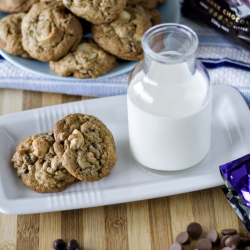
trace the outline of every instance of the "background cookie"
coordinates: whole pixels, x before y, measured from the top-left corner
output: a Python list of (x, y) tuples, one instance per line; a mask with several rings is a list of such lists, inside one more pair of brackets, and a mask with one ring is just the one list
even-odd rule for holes
[(56, 153), (62, 160), (63, 166), (73, 175), (80, 180), (90, 182), (99, 180), (109, 175), (117, 160), (114, 139), (112, 134), (106, 126), (97, 118), (93, 116), (81, 114), (70, 114), (55, 124), (54, 129), (54, 133), (56, 141), (54, 145), (54, 149)]
[(30, 58), (29, 54), (23, 49), (22, 42), (21, 24), (22, 20), (25, 15), (26, 14), (22, 12), (20, 13), (12, 14), (8, 15), (1, 19), (0, 20), (0, 48), (7, 52), (7, 53), (12, 54), (17, 56), (21, 56), (25, 58)]
[[(128, 5), (120, 14), (118, 18), (112, 22), (108, 24), (92, 25), (92, 34), (95, 41), (100, 47), (112, 54), (122, 59), (127, 60), (138, 60), (143, 58), (143, 52), (141, 42), (142, 37), (146, 31), (156, 23), (152, 23), (150, 19), (152, 19), (152, 15), (142, 7), (138, 5)], [(155, 21), (157, 19), (154, 17)]]
[(24, 48), (32, 57), (41, 61), (46, 61), (57, 60), (61, 58), (66, 55), (70, 51), (74, 51), (77, 46), (81, 40), (83, 34), (82, 27), (78, 19), (70, 13), (68, 11), (62, 3), (61, 1), (53, 1), (51, 2), (43, 2), (34, 4), (30, 10), (23, 19), (21, 28), (23, 37), (22, 38), (22, 43)]
[(54, 140), (53, 133), (49, 131), (49, 133), (38, 134), (36, 135), (30, 136), (20, 141), (21, 142), (17, 145), (16, 152), (12, 159), (12, 161), (19, 177), (20, 177), (25, 186), (34, 191), (43, 193), (52, 192), (58, 192), (63, 190), (71, 184), (78, 180), (74, 177), (63, 167), (59, 158), (55, 153), (53, 147)]
[(73, 13), (77, 16), (85, 19), (90, 22), (94, 24), (108, 23), (116, 19), (120, 12), (125, 8), (127, 1), (128, 0), (108, 0), (110, 1), (102, 0), (94, 0), (96, 1), (88, 0), (81, 1), (67, 0), (62, 0), (65, 6)]
[(94, 41), (95, 40), (88, 38), (90, 39), (85, 39), (79, 44), (74, 52), (69, 53), (63, 58), (56, 61), (50, 61), (50, 67), (53, 71), (59, 75), (63, 76), (67, 76), (72, 75), (78, 78), (95, 78), (108, 72), (112, 69), (118, 65), (118, 61), (116, 57), (108, 53), (99, 47)]
[(39, 2), (39, 0), (0, 0), (0, 11), (12, 13), (21, 12), (25, 12), (29, 10), (33, 4)]

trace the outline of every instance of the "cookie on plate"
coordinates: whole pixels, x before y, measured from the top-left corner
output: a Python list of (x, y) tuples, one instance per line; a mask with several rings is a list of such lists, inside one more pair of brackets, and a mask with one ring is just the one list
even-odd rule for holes
[(13, 164), (15, 169), (17, 170), (17, 174), (21, 179), (25, 186), (34, 191), (42, 193), (55, 192), (59, 192), (63, 190), (78, 180), (74, 177), (63, 167), (59, 158), (55, 153), (53, 147), (55, 141), (52, 131), (47, 133), (37, 134), (26, 138), (20, 141), (16, 148), (16, 151), (11, 160)]
[(11, 14), (6, 16), (1, 19), (0, 20), (0, 48), (6, 52), (13, 55), (20, 56), (26, 58), (30, 58), (29, 54), (23, 49), (22, 42), (21, 24), (22, 20), (25, 15), (24, 11), (19, 13)]
[(127, 1), (128, 0), (108, 0), (110, 1), (102, 0), (94, 0), (96, 1), (88, 0), (83, 1), (67, 0), (62, 0), (65, 6), (73, 13), (77, 16), (81, 18), (83, 18), (90, 22), (94, 24), (108, 23), (116, 19), (120, 12), (125, 8)]
[(122, 59), (127, 60), (138, 60), (143, 58), (143, 52), (141, 42), (142, 37), (147, 30), (154, 25), (158, 23), (157, 19), (155, 15), (157, 14), (160, 21), (160, 15), (158, 11), (154, 9), (154, 15), (151, 15), (149, 11), (144, 9), (141, 5), (127, 5), (125, 9), (121, 12), (118, 18), (112, 22), (108, 24), (92, 25), (92, 34), (95, 41), (98, 45), (106, 51)]
[(38, 0), (0, 0), (0, 11), (11, 13), (24, 12), (28, 11), (34, 3), (36, 3), (40, 1)]
[(96, 78), (101, 75), (105, 74), (118, 65), (118, 59), (114, 56), (110, 54), (102, 49), (95, 43), (93, 39), (89, 38), (86, 38), (79, 44), (74, 52), (69, 52), (66, 56), (62, 58), (57, 61), (50, 61), (50, 68), (56, 73), (61, 76), (67, 76), (72, 75), (77, 78)]
[(54, 1), (50, 2), (43, 2), (35, 4), (32, 7), (23, 19), (21, 27), (22, 33), (22, 43), (25, 50), (34, 58), (38, 60), (47, 62), (53, 60), (57, 60), (61, 58), (71, 51), (74, 51), (81, 40), (83, 33), (81, 24), (79, 20), (73, 15), (68, 11), (61, 1)]
[(97, 181), (110, 174), (111, 170), (115, 165), (117, 160), (115, 144), (114, 139), (112, 134), (105, 124), (96, 117), (89, 115), (76, 113), (74, 114), (69, 114), (54, 125), (54, 130), (55, 140), (54, 149), (56, 153), (62, 161), (63, 166), (74, 176), (80, 180), (88, 182)]

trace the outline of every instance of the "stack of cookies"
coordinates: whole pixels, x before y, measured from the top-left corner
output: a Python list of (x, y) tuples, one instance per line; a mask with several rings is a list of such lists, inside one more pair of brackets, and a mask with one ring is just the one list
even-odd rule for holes
[(104, 123), (94, 116), (77, 113), (71, 114), (56, 122), (53, 131), (30, 136), (21, 140), (17, 146), (16, 151), (11, 160), (18, 174), (25, 186), (34, 191), (42, 193), (55, 192), (60, 192), (72, 184), (78, 181), (92, 182), (97, 181), (109, 175), (117, 160), (116, 153), (115, 142), (112, 134)]
[[(144, 33), (152, 26), (160, 23), (160, 15), (156, 8), (158, 4), (163, 4), (165, 0), (111, 0), (107, 1), (103, 0), (81, 0), (77, 1), (73, 0), (0, 0), (0, 11), (11, 13), (0, 20), (0, 48), (10, 54), (26, 58), (30, 58), (49, 63), (51, 69), (57, 74), (61, 76), (68, 76), (72, 75), (78, 78), (96, 78), (108, 72), (117, 66), (121, 60), (137, 60), (142, 59), (143, 55), (141, 40)], [(88, 35), (83, 35), (91, 31), (92, 36)]]

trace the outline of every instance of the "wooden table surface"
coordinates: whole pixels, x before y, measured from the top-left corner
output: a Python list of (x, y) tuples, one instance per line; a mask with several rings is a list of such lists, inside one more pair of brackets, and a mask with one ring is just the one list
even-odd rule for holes
[[(74, 238), (78, 241), (82, 250), (124, 250), (145, 250), (152, 249), (156, 250), (165, 249), (169, 249), (177, 234), (185, 230), (188, 224), (194, 221), (199, 222), (203, 228), (203, 237), (205, 237), (207, 232), (214, 227), (219, 233), (222, 229), (229, 228), (235, 228), (242, 237), (250, 237), (242, 223), (227, 201), (220, 187), (215, 188), (177, 195), (129, 203), (84, 209), (27, 215), (8, 215), (0, 213), (0, 250), (47, 250), (52, 249), (52, 243), (54, 239), (61, 238), (66, 241)], [(89, 99), (89, 97), (63, 95), (59, 94), (4, 89), (0, 91), (0, 115), (4, 115), (20, 111), (57, 104)], [(196, 241), (192, 241), (185, 249), (195, 249)], [(212, 249), (222, 249), (219, 245)]]

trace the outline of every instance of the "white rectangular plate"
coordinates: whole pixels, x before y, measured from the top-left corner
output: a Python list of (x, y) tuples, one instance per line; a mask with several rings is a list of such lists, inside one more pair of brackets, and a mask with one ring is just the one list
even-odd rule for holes
[[(0, 117), (0, 211), (9, 214), (23, 214), (47, 212), (92, 207), (140, 200), (171, 195), (214, 187), (223, 184), (219, 171), (220, 165), (250, 153), (250, 115), (248, 107), (239, 92), (230, 86), (213, 86), (213, 105), (211, 149), (205, 160), (195, 168), (185, 173), (174, 175), (159, 175), (147, 171), (134, 161), (130, 154), (128, 136), (127, 118), (126, 95), (69, 103), (21, 112)], [(79, 182), (72, 185), (60, 193), (54, 193), (42, 194), (31, 191), (23, 185), (11, 163), (11, 159), (19, 140), (33, 134), (52, 130), (54, 123), (68, 114), (78, 112), (94, 115), (104, 122), (114, 135), (116, 144), (118, 161), (110, 176), (99, 181), (91, 183)]]

